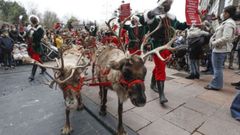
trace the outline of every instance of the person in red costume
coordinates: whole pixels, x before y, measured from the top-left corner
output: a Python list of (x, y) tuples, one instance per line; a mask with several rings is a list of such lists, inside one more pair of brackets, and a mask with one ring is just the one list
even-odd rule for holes
[(101, 42), (105, 45), (112, 44), (113, 44), (119, 48), (120, 47), (119, 44), (118, 40), (116, 36), (114, 36), (114, 34), (108, 31), (107, 30), (104, 34), (104, 36)]
[[(41, 25), (39, 25), (39, 18), (37, 16), (33, 15), (32, 14), (29, 18), (29, 20), (31, 24), (31, 26), (28, 26), (28, 41), (29, 45), (28, 51), (31, 58), (41, 63), (42, 63), (41, 56), (43, 53), (43, 51), (41, 45), (41, 41), (44, 35), (44, 31)], [(29, 78), (30, 81), (33, 81), (34, 79), (35, 74), (38, 66), (35, 63), (32, 68), (32, 70), (31, 74)], [(47, 70), (45, 68), (41, 67), (41, 74), (45, 74), (43, 73)]]
[[(152, 47), (153, 49), (161, 46), (164, 45), (170, 41), (172, 37), (171, 36), (171, 27), (181, 30), (188, 28), (188, 27), (185, 23), (181, 23), (177, 20), (175, 16), (169, 13), (168, 13), (170, 9), (173, 2), (173, 0), (158, 0), (158, 6), (152, 10), (149, 11), (144, 13), (139, 19), (141, 24), (148, 27), (149, 32), (151, 32), (156, 29), (160, 21), (162, 22), (162, 23), (161, 27), (156, 30), (151, 36), (151, 41)], [(150, 88), (159, 93), (160, 103), (161, 104), (168, 102), (167, 98), (165, 96), (164, 90), (164, 86), (166, 78), (166, 70), (165, 72), (166, 65), (166, 61), (163, 61), (159, 59), (156, 55), (153, 55), (155, 66), (152, 77)], [(160, 52), (161, 56), (166, 59), (169, 59), (171, 56), (171, 52), (167, 50), (165, 50)]]

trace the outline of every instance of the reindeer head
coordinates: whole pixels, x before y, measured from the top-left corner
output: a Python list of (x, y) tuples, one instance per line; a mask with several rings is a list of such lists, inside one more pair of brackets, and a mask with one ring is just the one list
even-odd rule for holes
[(65, 51), (64, 53), (59, 53), (61, 54), (60, 59), (55, 59), (56, 61), (56, 66), (42, 64), (32, 59), (25, 59), (25, 62), (36, 64), (42, 67), (53, 69), (54, 75), (54, 77), (52, 77), (53, 81), (48, 85), (52, 88), (54, 84), (56, 84), (60, 87), (63, 92), (66, 107), (70, 109), (75, 109), (78, 105), (78, 99), (80, 98), (80, 94), (81, 86), (80, 84), (83, 78), (86, 69), (90, 62), (86, 62), (85, 53), (86, 51), (78, 46), (79, 47), (74, 47), (70, 49)]
[(128, 92), (129, 97), (132, 103), (136, 106), (141, 107), (139, 106), (144, 106), (146, 102), (145, 88), (144, 81), (146, 74), (147, 71), (145, 65), (144, 67), (144, 62), (140, 57), (136, 55), (132, 55), (131, 57), (120, 60), (122, 61), (116, 62), (111, 62), (110, 66), (112, 69), (120, 71), (121, 75), (120, 82), (122, 85)]
[[(126, 57), (118, 62), (112, 62), (110, 65), (111, 68), (120, 71), (122, 76), (121, 77), (120, 82), (124, 88), (125, 86), (128, 91), (128, 94), (131, 101), (135, 106), (140, 107), (145, 105), (146, 103), (145, 87), (144, 82), (147, 70), (145, 66), (145, 62), (148, 56), (152, 54), (155, 54), (163, 61), (167, 60), (165, 59), (159, 54), (160, 52), (161, 51), (166, 49), (170, 50), (174, 50), (175, 49), (171, 47), (172, 44), (175, 40), (175, 36), (176, 34), (174, 30), (173, 34), (174, 33), (173, 39), (168, 43), (165, 45), (157, 48), (151, 51), (144, 54), (143, 48), (147, 43), (149, 37), (161, 27), (161, 21), (158, 26), (155, 29), (155, 30), (145, 36), (141, 45), (141, 49), (139, 50), (142, 54), (140, 56), (135, 54), (128, 54), (128, 52), (127, 51), (123, 49), (126, 55)], [(111, 20), (107, 23), (106, 23), (110, 30), (112, 31), (110, 24)], [(119, 31), (121, 31), (121, 29), (126, 20), (125, 20), (123, 24), (120, 24), (120, 28)], [(117, 38), (120, 39), (119, 35), (115, 35), (119, 37)], [(120, 42), (121, 44), (121, 40), (119, 40)]]

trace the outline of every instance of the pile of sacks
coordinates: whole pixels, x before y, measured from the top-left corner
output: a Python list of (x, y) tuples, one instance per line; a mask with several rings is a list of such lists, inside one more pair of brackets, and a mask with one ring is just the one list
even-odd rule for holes
[(28, 45), (24, 43), (19, 43), (21, 44), (14, 44), (13, 51), (13, 56), (14, 60), (22, 60), (24, 58), (29, 57), (27, 49)]

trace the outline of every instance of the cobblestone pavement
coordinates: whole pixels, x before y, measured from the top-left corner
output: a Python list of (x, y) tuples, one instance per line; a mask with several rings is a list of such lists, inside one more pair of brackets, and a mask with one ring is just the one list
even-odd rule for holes
[[(167, 69), (167, 73), (168, 77), (165, 88), (167, 97), (170, 101), (164, 106), (159, 105), (158, 95), (149, 88), (151, 72), (153, 68), (153, 63), (147, 62), (148, 73), (145, 82), (146, 86), (147, 104), (140, 108), (134, 107), (129, 100), (124, 105), (124, 116), (123, 120), (128, 133), (130, 134), (151, 135), (239, 135), (240, 131), (240, 123), (231, 118), (229, 107), (236, 93), (235, 87), (229, 86), (231, 82), (239, 81), (239, 76), (232, 71), (226, 69), (224, 73), (224, 89), (221, 91), (208, 91), (203, 88), (211, 79), (212, 75), (202, 75), (200, 80), (188, 80), (184, 78), (188, 73), (180, 72), (171, 69)], [(29, 84), (27, 79), (31, 66), (20, 66), (13, 70), (5, 71), (0, 69), (0, 131), (0, 135), (44, 135), (42, 134), (53, 135), (60, 134), (60, 130), (64, 123), (64, 107), (62, 93), (58, 90), (53, 90), (43, 85), (47, 78), (37, 74), (37, 80)], [(74, 112), (71, 118), (75, 131), (72, 135), (96, 135), (94, 134), (107, 135), (112, 133), (106, 129), (106, 125), (104, 126), (96, 120), (105, 121), (105, 124), (113, 130), (116, 128), (117, 110), (117, 99), (116, 94), (110, 91), (108, 93), (108, 100), (107, 107), (109, 114), (104, 118), (100, 117), (98, 114), (100, 100), (98, 94), (98, 87), (84, 87), (82, 91), (84, 96), (84, 102), (88, 109), (80, 112)], [(89, 110), (96, 117), (95, 119), (89, 114)]]
[[(186, 80), (187, 73), (175, 71), (177, 70), (167, 69), (167, 73), (168, 79), (165, 84), (166, 95), (169, 101), (164, 107), (159, 104), (158, 94), (150, 90), (150, 78), (153, 67), (153, 63), (147, 62), (148, 73), (145, 81), (146, 86), (147, 104), (141, 108), (134, 107), (128, 100), (124, 105), (124, 123), (129, 127), (141, 135), (212, 135), (240, 135), (240, 123), (231, 118), (230, 111), (230, 105), (237, 91), (229, 84), (232, 82), (239, 81), (240, 77), (231, 70), (225, 69), (224, 76), (224, 89), (221, 91), (208, 91), (203, 88), (211, 80), (212, 76), (210, 75), (201, 75), (200, 80)], [(108, 112), (117, 118), (117, 98), (115, 93), (109, 91), (108, 96), (108, 101), (107, 106)], [(99, 105), (98, 88), (94, 88), (86, 88), (82, 91), (86, 96)]]

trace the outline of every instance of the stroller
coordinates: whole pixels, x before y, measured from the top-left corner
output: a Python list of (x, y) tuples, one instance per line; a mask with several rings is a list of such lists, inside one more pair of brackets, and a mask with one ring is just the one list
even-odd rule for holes
[(189, 70), (188, 63), (187, 55), (186, 55), (188, 50), (188, 46), (186, 45), (186, 41), (184, 37), (180, 36), (179, 36), (172, 46), (172, 47), (176, 48), (180, 48), (182, 49), (178, 49), (175, 53), (173, 53), (171, 61), (170, 60), (167, 65), (170, 69), (171, 68), (181, 71), (180, 70), (188, 71)]
[(57, 59), (59, 55), (58, 48), (53, 45), (52, 45), (49, 43), (43, 42), (42, 40), (41, 45), (43, 52), (43, 53), (42, 57), (43, 61), (47, 62), (45, 61), (51, 61), (55, 59), (56, 57)]

